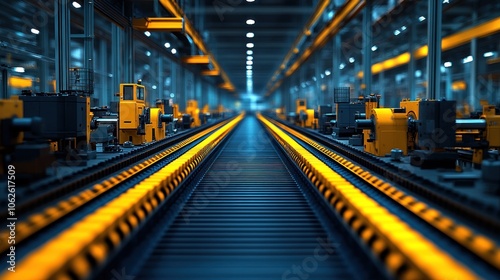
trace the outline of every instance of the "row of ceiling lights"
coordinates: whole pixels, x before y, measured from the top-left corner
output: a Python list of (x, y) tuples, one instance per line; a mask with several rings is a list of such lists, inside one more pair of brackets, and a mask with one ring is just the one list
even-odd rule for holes
[[(252, 81), (253, 74), (253, 55), (254, 53), (252, 49), (255, 47), (254, 43), (250, 42), (249, 41), (246, 45), (247, 49), (246, 53), (247, 57), (246, 62), (246, 66), (247, 88), (247, 92), (251, 93), (252, 91), (253, 93), (253, 79)], [(256, 23), (254, 19), (246, 19), (246, 24), (250, 26), (254, 25)], [(252, 32), (247, 32), (246, 34), (246, 38), (251, 39), (255, 37), (255, 34)], [(254, 2), (254, 0), (247, 0), (247, 2)]]

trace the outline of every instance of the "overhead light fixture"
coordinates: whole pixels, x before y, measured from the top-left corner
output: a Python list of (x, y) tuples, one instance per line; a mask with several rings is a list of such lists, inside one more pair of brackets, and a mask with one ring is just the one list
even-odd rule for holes
[(171, 46), (169, 42), (167, 42), (164, 44), (165, 48), (170, 48), (170, 46)]
[(246, 68), (248, 70), (252, 70), (253, 66), (249, 65), (247, 65)]
[(255, 24), (255, 20), (251, 19), (248, 19), (246, 22), (247, 25), (254, 25)]
[(324, 74), (320, 74), (320, 77), (323, 78), (324, 78)]
[(254, 2), (256, 0), (245, 0), (248, 2)]
[(452, 62), (445, 62), (444, 65), (444, 67), (448, 68), (452, 66)]
[(421, 16), (418, 18), (420, 22), (424, 21), (426, 18), (423, 16)]
[(317, 81), (317, 78), (316, 77), (312, 77), (313, 82), (314, 81)]
[(487, 52), (483, 54), (483, 58), (484, 56), (485, 58), (494, 56), (494, 52)]
[(408, 28), (406, 26), (402, 26), (401, 29), (403, 31), (404, 31)]
[(144, 34), (148, 37), (152, 36), (150, 35), (152, 34), (148, 31), (145, 31)]
[(254, 44), (252, 43), (247, 43), (246, 46), (248, 48), (253, 48), (254, 46)]
[(249, 65), (253, 65), (253, 61), (247, 61), (246, 64)]
[(339, 66), (340, 71), (341, 70), (344, 69), (346, 65), (343, 63), (342, 62)]
[(398, 36), (401, 32), (399, 30), (395, 30), (394, 33), (394, 35)]
[(246, 35), (247, 38), (252, 38), (256, 35), (252, 32), (248, 32)]
[(146, 51), (146, 56), (150, 57), (151, 56), (151, 52), (150, 51)]
[(247, 70), (246, 73), (248, 74), (252, 74), (253, 73), (252, 70)]
[(247, 55), (252, 55), (253, 53), (253, 51), (251, 50), (247, 50)]
[(31, 28), (31, 32), (34, 34), (38, 35), (40, 32), (39, 30), (35, 28)]
[(349, 60), (350, 63), (354, 63), (355, 61), (354, 57), (350, 57)]
[(157, 88), (156, 84), (155, 86), (154, 84), (152, 87), (153, 90), (156, 90)]
[(14, 66), (13, 71), (19, 73), (23, 73), (25, 72), (25, 68), (23, 67), (15, 67)]
[(375, 45), (373, 46), (372, 46), (371, 50), (374, 51), (375, 51), (379, 48)]
[(72, 3), (73, 7), (77, 9), (81, 8), (81, 4), (76, 1), (73, 1)]
[(331, 71), (330, 70), (326, 70), (325, 73), (326, 77), (327, 76), (331, 75)]
[(249, 61), (253, 60), (253, 57), (252, 56), (247, 56), (247, 60), (251, 60)]
[(462, 63), (468, 63), (473, 61), (473, 57), (471, 56), (469, 56), (465, 58), (462, 60)]
[(177, 51), (174, 47), (171, 51), (172, 54), (176, 54), (177, 52)]

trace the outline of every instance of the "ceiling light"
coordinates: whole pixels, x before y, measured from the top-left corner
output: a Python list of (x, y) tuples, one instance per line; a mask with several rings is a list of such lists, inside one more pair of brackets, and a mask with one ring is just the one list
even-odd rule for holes
[(176, 54), (177, 52), (177, 51), (174, 47), (171, 51), (172, 54)]
[(317, 78), (316, 77), (312, 77), (313, 81), (317, 81)]
[(421, 16), (418, 18), (420, 22), (424, 21), (426, 18), (423, 16)]
[(324, 78), (324, 74), (320, 74), (320, 77), (323, 78)]
[(249, 65), (253, 65), (253, 61), (247, 61), (246, 64)]
[(252, 38), (256, 35), (252, 32), (248, 32), (246, 35), (247, 38)]
[(255, 20), (251, 19), (248, 19), (246, 22), (247, 25), (254, 25), (255, 24)]
[(330, 70), (326, 70), (325, 73), (326, 77), (327, 76), (331, 75), (331, 71)]
[(469, 56), (465, 58), (461, 61), (465, 64), (466, 63), (472, 62), (473, 61), (473, 57), (471, 56)]
[(252, 43), (247, 43), (246, 46), (248, 48), (253, 48), (254, 46), (254, 44)]
[(245, 0), (248, 2), (254, 2), (256, 0)]
[(13, 71), (19, 73), (23, 73), (25, 72), (25, 68), (23, 67), (15, 67), (14, 66)]
[(253, 73), (252, 70), (247, 70), (246, 73), (248, 74), (252, 74)]
[(36, 34), (36, 35), (40, 33), (41, 32), (37, 29), (33, 28), (31, 28), (31, 32), (34, 34)]
[(394, 33), (394, 35), (398, 36), (401, 32), (399, 30), (395, 30)]
[(152, 89), (156, 90), (158, 88), (156, 87), (158, 86), (154, 85), (153, 84)]
[(345, 68), (345, 64), (343, 63), (342, 62), (339, 66), (340, 71), (341, 70)]
[(150, 51), (146, 51), (146, 56), (150, 57), (151, 56), (151, 52)]
[(253, 57), (252, 56), (247, 56), (247, 60), (251, 60), (249, 61), (253, 60)]
[(72, 3), (73, 7), (77, 9), (81, 8), (81, 3), (80, 5), (77, 1), (73, 1)]
[(448, 68), (452, 66), (452, 62), (445, 62), (444, 65), (444, 67)]
[(371, 50), (374, 51), (375, 51), (379, 48), (375, 45), (373, 46), (372, 46)]
[(249, 65), (247, 65), (246, 68), (248, 70), (252, 70), (253, 66)]
[(252, 55), (253, 53), (253, 51), (251, 50), (247, 50), (247, 55)]
[(494, 56), (494, 53), (492, 52), (487, 52), (483, 54), (483, 58), (484, 56), (485, 58)]
[(350, 57), (349, 60), (350, 63), (354, 63), (355, 61), (354, 57)]
[(152, 36), (150, 35), (152, 34), (148, 31), (145, 31), (144, 34), (148, 37)]
[(167, 42), (163, 45), (167, 48), (171, 48), (169, 47), (171, 46), (169, 42)]
[(403, 31), (404, 31), (408, 28), (406, 26), (402, 26), (401, 29)]

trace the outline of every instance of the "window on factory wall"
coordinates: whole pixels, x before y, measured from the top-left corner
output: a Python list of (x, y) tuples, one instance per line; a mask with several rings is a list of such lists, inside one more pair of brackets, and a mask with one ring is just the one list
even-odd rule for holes
[(2, 2), (2, 12), (4, 19), (0, 25), (0, 42), (2, 49), (0, 56), (0, 65), (7, 69), (8, 94), (20, 94), (22, 90), (31, 90), (35, 92), (51, 92), (55, 91), (55, 66), (54, 62), (55, 52), (53, 1), (22, 1), (6, 0)]

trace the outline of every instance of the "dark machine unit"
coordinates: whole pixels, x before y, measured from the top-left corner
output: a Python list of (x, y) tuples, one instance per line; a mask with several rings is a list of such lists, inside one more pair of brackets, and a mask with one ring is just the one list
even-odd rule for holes
[(362, 132), (356, 129), (355, 125), (356, 125), (355, 121), (359, 118), (364, 118), (363, 112), (365, 111), (365, 106), (363, 100), (359, 99), (355, 101), (351, 101), (350, 94), (350, 88), (347, 87), (343, 88), (334, 88), (334, 101), (336, 109), (336, 119), (330, 121), (333, 127), (332, 132), (332, 136), (337, 139), (342, 138), (347, 138), (352, 136), (356, 134), (360, 134)]
[(319, 132), (323, 134), (332, 134), (332, 127), (331, 122), (332, 120), (336, 120), (336, 115), (337, 114), (333, 113), (333, 109), (331, 105), (320, 105), (319, 108), (318, 117), (319, 121)]

